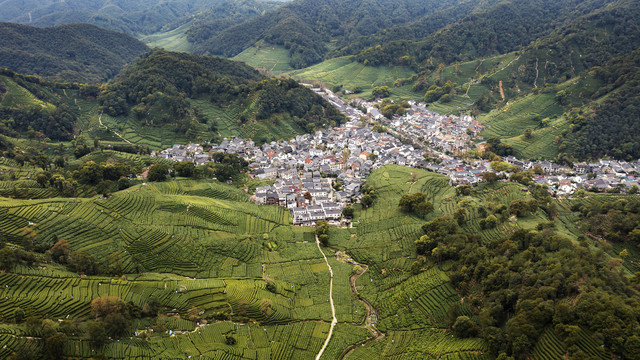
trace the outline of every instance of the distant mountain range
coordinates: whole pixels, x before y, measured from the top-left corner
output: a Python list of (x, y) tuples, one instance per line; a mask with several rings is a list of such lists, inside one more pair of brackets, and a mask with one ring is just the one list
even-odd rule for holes
[[(63, 24), (79, 22), (89, 23), (113, 30), (134, 34), (148, 34), (159, 31), (173, 25), (177, 22), (185, 21), (205, 10), (231, 1), (225, 0), (139, 0), (133, 1), (123, 0), (3, 0), (0, 3), (0, 21), (13, 22), (42, 27), (48, 27)], [(276, 0), (272, 3), (278, 3), (282, 1)]]

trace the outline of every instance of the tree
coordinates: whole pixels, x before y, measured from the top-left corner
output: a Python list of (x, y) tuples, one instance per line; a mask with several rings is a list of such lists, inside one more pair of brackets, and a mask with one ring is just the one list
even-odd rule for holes
[(456, 220), (459, 225), (463, 225), (465, 223), (467, 215), (467, 213), (466, 209), (462, 208), (458, 208), (454, 213), (453, 216)]
[(124, 316), (120, 313), (111, 313), (106, 315), (103, 321), (106, 333), (109, 337), (116, 338), (127, 335), (129, 331), (131, 325), (129, 320)]
[(496, 173), (492, 172), (487, 172), (482, 174), (482, 180), (489, 183), (495, 183), (498, 179), (498, 177)]
[(364, 207), (367, 208), (373, 204), (373, 200), (372, 196), (367, 194), (363, 196), (361, 202)]
[(151, 181), (165, 181), (167, 177), (169, 174), (169, 169), (168, 165), (164, 164), (155, 164), (149, 168), (148, 176), (148, 180)]
[(423, 264), (421, 261), (414, 261), (411, 267), (411, 272), (415, 275), (419, 274), (422, 270)]
[(18, 260), (14, 253), (15, 252), (10, 249), (6, 248), (2, 248), (1, 250), (0, 248), (0, 269), (7, 271), (11, 270)]
[(130, 187), (131, 186), (130, 181), (127, 177), (121, 177), (118, 181), (118, 189), (120, 190), (124, 190)]
[(312, 195), (308, 191), (303, 194), (303, 197), (310, 202), (312, 201)]
[(349, 206), (347, 206), (343, 208), (343, 215), (348, 218), (352, 218), (354, 213), (354, 211), (353, 207)]
[(38, 332), (42, 330), (42, 320), (34, 316), (28, 316), (25, 322), (27, 333), (33, 334)]
[(557, 102), (562, 105), (565, 105), (566, 103), (567, 97), (568, 95), (566, 91), (565, 90), (561, 90), (556, 93), (555, 98), (556, 102)]
[(531, 129), (525, 129), (523, 132), (523, 136), (528, 140), (532, 138), (533, 136), (533, 130)]
[(66, 340), (65, 336), (61, 333), (57, 333), (50, 336), (45, 339), (44, 347), (47, 358), (55, 360), (64, 358), (64, 345)]
[(88, 337), (95, 347), (100, 347), (105, 343), (107, 339), (107, 335), (104, 324), (100, 321), (90, 321), (87, 325), (87, 331)]
[(390, 95), (390, 90), (388, 86), (377, 86), (379, 87), (374, 87), (372, 91), (372, 96), (375, 98), (388, 98)]
[(482, 219), (479, 221), (481, 229), (491, 229), (496, 227), (498, 222), (497, 217), (493, 214), (488, 216), (484, 219)]
[(119, 297), (115, 296), (108, 296), (106, 295), (101, 297), (95, 298), (91, 303), (91, 316), (97, 319), (104, 319), (107, 315), (117, 313), (122, 313), (124, 307), (124, 303)]
[(97, 192), (102, 194), (105, 198), (109, 198), (111, 195), (111, 187), (112, 189), (114, 183), (110, 180), (105, 180), (101, 182), (95, 187)]
[(69, 249), (70, 245), (67, 240), (63, 239), (57, 241), (54, 245), (50, 250), (52, 259), (58, 263), (65, 264), (70, 251)]
[(174, 169), (177, 174), (177, 176), (184, 177), (193, 177), (195, 172), (195, 165), (193, 162), (187, 161), (181, 161), (183, 162), (179, 162), (174, 165)]
[(419, 203), (414, 207), (414, 211), (419, 215), (423, 216), (423, 217), (430, 213), (434, 210), (433, 204), (427, 201), (423, 201)]
[(426, 201), (426, 194), (418, 192), (419, 193), (407, 194), (403, 195), (400, 199), (398, 205), (402, 211), (407, 212), (411, 212), (415, 211), (415, 207), (420, 203)]
[(44, 188), (48, 184), (50, 177), (46, 175), (48, 174), (43, 172), (37, 175), (36, 180), (39, 185)]
[(95, 275), (99, 273), (99, 265), (96, 259), (91, 255), (87, 253), (83, 252), (71, 252), (68, 257), (67, 262), (68, 269), (74, 272), (87, 275)]
[(329, 245), (328, 244), (329, 238), (328, 232), (329, 226), (327, 221), (317, 221), (316, 226), (315, 233), (317, 237), (318, 235), (318, 240), (325, 246)]
[(234, 336), (229, 335), (225, 335), (225, 343), (228, 345), (232, 346), (236, 344), (237, 342), (237, 341)]
[(458, 316), (452, 328), (453, 332), (457, 337), (462, 338), (474, 337), (478, 335), (479, 329), (478, 325), (467, 316)]
[(24, 320), (25, 314), (24, 310), (20, 308), (16, 308), (13, 313), (14, 317), (14, 321), (17, 323), (22, 323)]

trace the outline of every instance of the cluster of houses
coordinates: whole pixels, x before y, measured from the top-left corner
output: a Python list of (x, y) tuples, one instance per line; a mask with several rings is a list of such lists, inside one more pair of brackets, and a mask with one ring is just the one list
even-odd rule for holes
[(406, 115), (401, 117), (395, 117), (389, 121), (383, 121), (383, 124), (389, 126), (392, 130), (418, 140), (435, 150), (447, 153), (456, 154), (466, 151), (474, 147), (473, 139), (482, 139), (477, 134), (485, 128), (471, 116), (467, 115), (456, 116), (452, 115), (448, 116), (440, 115), (424, 108), (425, 104), (417, 104), (410, 102), (411, 106)]
[(505, 158), (505, 161), (524, 170), (532, 169), (538, 164), (544, 173), (536, 176), (533, 180), (537, 184), (549, 186), (550, 190), (560, 196), (567, 196), (579, 189), (601, 192), (615, 191), (626, 192), (634, 186), (640, 186), (640, 162), (630, 162), (614, 160), (602, 160), (590, 163), (583, 162), (574, 164), (572, 167), (555, 164), (548, 161), (533, 161), (519, 160), (511, 156)]
[[(470, 116), (442, 116), (425, 109), (424, 104), (412, 103), (407, 115), (384, 121), (390, 132), (376, 132), (370, 124), (359, 120), (366, 115), (326, 89), (314, 89), (351, 119), (341, 126), (298, 136), (289, 140), (256, 145), (253, 141), (235, 138), (211, 145), (208, 153), (199, 144), (178, 145), (151, 155), (163, 158), (204, 164), (209, 161), (213, 152), (235, 153), (247, 160), (253, 177), (264, 180), (274, 180), (273, 184), (257, 188), (252, 200), (259, 204), (277, 205), (290, 209), (295, 225), (311, 225), (320, 220), (335, 222), (340, 221), (343, 207), (361, 198), (360, 187), (372, 170), (390, 164), (427, 169), (448, 176), (452, 185), (474, 184), (480, 182), (484, 173), (494, 171), (487, 160), (462, 159), (454, 155), (473, 146), (472, 139), (477, 139), (482, 126)], [(544, 172), (533, 179), (536, 184), (547, 185), (556, 195), (569, 195), (581, 188), (603, 191), (618, 189), (623, 191), (638, 183), (637, 175), (640, 171), (640, 163), (604, 160), (594, 163), (579, 163), (570, 168), (546, 161), (526, 161), (509, 156), (504, 161), (526, 171), (538, 165)], [(368, 107), (368, 117), (375, 117), (378, 110), (369, 103), (362, 103)], [(413, 139), (413, 144), (402, 143), (398, 137)]]
[(209, 153), (204, 152), (203, 146), (196, 144), (181, 145), (177, 144), (172, 147), (158, 152), (152, 152), (151, 155), (156, 157), (173, 160), (178, 162), (185, 161), (189, 161), (193, 162), (197, 165), (203, 165), (210, 161), (211, 157)]

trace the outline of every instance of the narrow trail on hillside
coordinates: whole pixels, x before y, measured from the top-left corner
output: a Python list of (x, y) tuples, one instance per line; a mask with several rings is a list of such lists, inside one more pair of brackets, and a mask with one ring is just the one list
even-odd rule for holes
[(508, 67), (515, 61), (519, 60), (520, 56), (519, 54), (517, 57), (513, 59), (506, 65), (492, 73), (488, 75), (483, 76), (485, 77), (491, 77), (502, 71)]
[(536, 88), (537, 88), (537, 82), (539, 75), (539, 71), (538, 67), (539, 61), (537, 57), (536, 58), (536, 63), (535, 68), (536, 72), (536, 76), (534, 80), (533, 87)]
[[(101, 118), (103, 114), (103, 112), (101, 112), (98, 119), (100, 128), (104, 129), (105, 130), (109, 130), (107, 126), (103, 124)], [(121, 135), (115, 131), (113, 130), (111, 130), (113, 133), (119, 137), (124, 141), (129, 144), (133, 145), (133, 143), (126, 139)]]
[(386, 335), (376, 328), (373, 317), (376, 316), (376, 311), (370, 303), (359, 295), (356, 286), (356, 280), (368, 270), (368, 265), (357, 263), (353, 258), (349, 257), (352, 260), (349, 262), (359, 266), (363, 269), (360, 273), (355, 274), (350, 277), (350, 287), (352, 292), (357, 299), (364, 304), (367, 310), (366, 314), (361, 324), (372, 333), (372, 337), (368, 338), (346, 348), (342, 353), (339, 358), (341, 360), (345, 358), (358, 347), (369, 343), (373, 341), (383, 339)]
[(333, 271), (329, 263), (327, 258), (320, 245), (320, 241), (317, 235), (315, 237), (317, 246), (323, 257), (329, 269), (331, 278), (330, 283), (329, 296), (332, 313), (332, 320), (328, 336), (324, 343), (322, 348), (320, 350), (315, 359), (319, 360), (327, 347), (331, 339), (335, 325), (337, 324), (337, 320), (333, 298), (333, 282), (334, 276)]

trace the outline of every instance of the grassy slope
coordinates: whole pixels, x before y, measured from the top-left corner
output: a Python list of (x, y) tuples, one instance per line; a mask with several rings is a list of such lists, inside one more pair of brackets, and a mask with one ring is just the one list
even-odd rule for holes
[(291, 76), (298, 78), (304, 81), (317, 81), (322, 83), (329, 87), (342, 85), (344, 89), (349, 90), (355, 87), (360, 87), (364, 93), (357, 96), (369, 96), (373, 87), (378, 86), (390, 86), (392, 93), (392, 97), (404, 97), (415, 98), (409, 94), (410, 92), (409, 87), (399, 88), (393, 88), (393, 84), (397, 79), (411, 77), (412, 72), (409, 68), (395, 67), (376, 67), (366, 66), (360, 63), (352, 61), (347, 57), (342, 57), (338, 58), (333, 58), (305, 69), (290, 72)]
[(289, 51), (284, 48), (279, 46), (262, 43), (257, 46), (250, 47), (234, 57), (233, 60), (242, 61), (251, 66), (262, 71), (272, 74), (274, 77), (288, 73), (294, 69), (289, 66)]
[(188, 23), (177, 28), (167, 32), (162, 32), (142, 37), (138, 39), (151, 48), (163, 48), (167, 50), (185, 52), (190, 52), (192, 48), (192, 44), (188, 42), (186, 32), (192, 24)]
[(19, 85), (12, 79), (6, 76), (0, 76), (0, 83), (4, 83), (7, 87), (7, 92), (0, 99), (0, 106), (15, 108), (21, 108), (33, 106), (44, 107), (51, 109), (55, 109), (55, 106), (49, 103), (43, 101), (34, 96), (30, 91)]

